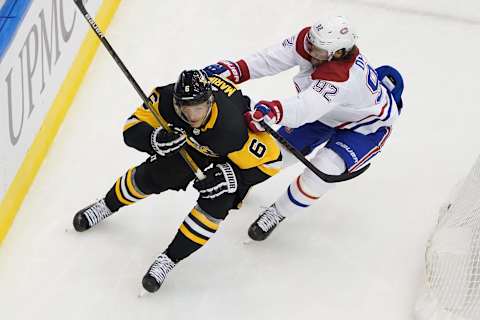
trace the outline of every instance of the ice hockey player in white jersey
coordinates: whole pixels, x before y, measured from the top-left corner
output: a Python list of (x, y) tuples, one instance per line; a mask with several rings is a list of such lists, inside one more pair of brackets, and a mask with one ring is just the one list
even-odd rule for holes
[[(341, 16), (329, 16), (278, 44), (258, 52), (236, 62), (224, 61), (208, 66), (204, 70), (210, 75), (219, 74), (237, 83), (276, 74), (299, 65), (299, 72), (293, 79), (298, 95), (271, 101), (258, 101), (252, 110), (245, 114), (245, 118), (252, 131), (264, 131), (260, 121), (282, 125), (278, 132), (305, 155), (309, 154), (317, 147), (324, 144), (310, 161), (319, 169), (329, 175), (337, 175), (358, 170), (368, 164), (381, 150), (391, 133), (393, 124), (398, 117), (403, 106), (401, 97), (403, 90), (403, 80), (399, 72), (392, 66), (372, 67), (356, 45), (357, 36), (347, 20)], [(250, 227), (248, 233), (251, 238), (258, 241), (265, 240), (281, 221), (309, 206), (332, 188), (336, 184), (324, 182), (311, 171), (306, 168), (303, 173), (294, 180), (274, 204), (264, 210), (259, 217)]]

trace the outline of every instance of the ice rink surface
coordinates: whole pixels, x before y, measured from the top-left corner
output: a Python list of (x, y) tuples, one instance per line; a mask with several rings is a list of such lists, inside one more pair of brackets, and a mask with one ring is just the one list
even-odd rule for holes
[[(140, 99), (107, 52), (101, 47), (45, 161), (0, 251), (0, 318), (5, 320), (126, 319), (324, 319), (399, 320), (412, 319), (412, 310), (423, 275), (425, 242), (436, 221), (437, 209), (457, 180), (467, 172), (480, 150), (478, 123), (480, 108), (478, 102), (480, 66), (477, 57), (480, 46), (480, 2), (474, 0), (454, 1), (435, 0), (349, 1), (244, 1), (235, 3), (223, 1), (166, 1), (140, 0), (122, 2), (107, 34), (108, 39), (145, 91), (149, 92), (152, 87), (173, 82), (182, 69), (204, 66), (223, 58), (235, 59), (288, 37), (316, 20), (319, 13), (329, 12), (346, 15), (357, 28), (359, 48), (372, 65), (392, 64), (402, 72), (406, 83), (403, 113), (382, 153), (366, 174), (353, 181), (342, 184), (296, 218), (286, 222), (264, 243), (245, 246), (246, 230), (263, 206), (270, 205), (301, 170), (300, 165), (288, 170), (252, 190), (241, 210), (233, 211), (212, 240), (202, 249), (178, 265), (157, 294), (141, 299), (136, 298), (142, 276), (156, 255), (166, 247), (195, 201), (196, 193), (190, 187), (185, 193), (166, 192), (125, 209), (84, 235), (66, 231), (75, 212), (103, 195), (125, 170), (143, 161), (145, 156), (125, 146), (121, 134), (123, 122), (140, 103)], [(242, 84), (243, 91), (254, 99), (284, 97), (295, 94), (291, 79), (296, 69), (276, 76)]]

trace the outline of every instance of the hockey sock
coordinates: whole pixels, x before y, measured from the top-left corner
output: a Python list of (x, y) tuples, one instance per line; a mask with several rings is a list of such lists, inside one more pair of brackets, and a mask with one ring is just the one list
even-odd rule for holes
[[(305, 169), (303, 173), (292, 182), (287, 189), (275, 203), (276, 208), (281, 215), (285, 217), (288, 217), (293, 215), (301, 209), (309, 207), (312, 203), (334, 187), (335, 183), (328, 183), (322, 180), (311, 171), (309, 169)], [(311, 161), (317, 168), (326, 173), (336, 175), (343, 173), (345, 170), (345, 164), (342, 158), (330, 149), (326, 148), (322, 148)]]
[(194, 252), (202, 247), (214, 234), (217, 230), (221, 221), (221, 220), (214, 218), (205, 212), (197, 205), (192, 210), (182, 223), (175, 237), (165, 252), (169, 258), (176, 263), (181, 260), (187, 257)]
[(112, 212), (116, 212), (122, 207), (132, 204), (148, 196), (148, 195), (143, 193), (138, 187), (135, 182), (135, 168), (130, 168), (124, 175), (117, 179), (117, 180), (113, 187), (110, 189), (105, 198), (105, 202), (107, 206)]
[(305, 190), (305, 186), (302, 187), (301, 176), (298, 176), (294, 182), (289, 185), (286, 192), (282, 194), (280, 198), (274, 203), (278, 211), (282, 216), (287, 217), (291, 216), (292, 214), (300, 209), (308, 207), (316, 200), (319, 199), (320, 196), (313, 193)]

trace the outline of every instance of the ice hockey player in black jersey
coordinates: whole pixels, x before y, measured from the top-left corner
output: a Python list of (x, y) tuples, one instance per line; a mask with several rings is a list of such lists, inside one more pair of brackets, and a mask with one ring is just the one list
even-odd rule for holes
[[(277, 172), (277, 165), (281, 159), (280, 149), (271, 136), (265, 133), (254, 133), (248, 130), (243, 119), (243, 113), (250, 108), (250, 99), (227, 80), (216, 76), (208, 78), (203, 70), (188, 70), (181, 73), (176, 83), (155, 88), (149, 98), (153, 107), (169, 124), (173, 130), (169, 132), (162, 128), (145, 104), (140, 106), (125, 124), (123, 135), (127, 145), (150, 155), (146, 161), (130, 169), (116, 181), (105, 197), (76, 213), (73, 220), (75, 230), (81, 232), (87, 230), (125, 206), (130, 205), (152, 194), (158, 194), (167, 190), (184, 190), (193, 179), (193, 185), (199, 192), (198, 200), (186, 217), (166, 250), (157, 257), (144, 276), (142, 283), (147, 292), (155, 292), (160, 288), (167, 274), (179, 262), (203, 246), (214, 234), (231, 209), (237, 208), (252, 186), (264, 181)], [(181, 148), (185, 149), (201, 169), (205, 170), (206, 179), (201, 180), (195, 179), (195, 175), (178, 152)]]

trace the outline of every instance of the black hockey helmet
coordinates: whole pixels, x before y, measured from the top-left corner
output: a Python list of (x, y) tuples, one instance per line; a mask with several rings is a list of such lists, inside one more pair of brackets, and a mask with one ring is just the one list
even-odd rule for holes
[(174, 87), (174, 104), (179, 107), (200, 104), (209, 100), (212, 96), (212, 89), (211, 84), (205, 71), (201, 70), (184, 70), (180, 75)]
[(199, 105), (206, 102), (208, 109), (203, 118), (202, 124), (207, 120), (211, 112), (211, 108), (214, 100), (211, 84), (205, 71), (201, 70), (184, 70), (180, 75), (174, 87), (173, 98), (174, 109), (179, 117), (184, 121), (191, 125), (193, 125), (186, 117), (182, 109), (191, 106)]

